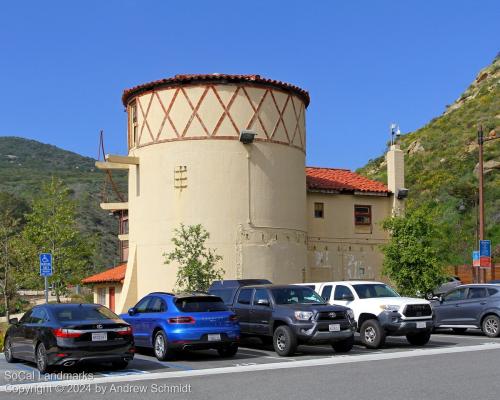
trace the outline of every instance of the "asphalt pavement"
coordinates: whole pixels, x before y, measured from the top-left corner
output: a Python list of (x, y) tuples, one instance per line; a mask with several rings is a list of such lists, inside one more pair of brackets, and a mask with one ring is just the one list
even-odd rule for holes
[(278, 357), (273, 350), (257, 341), (246, 341), (235, 358), (222, 359), (214, 350), (186, 353), (174, 361), (160, 362), (147, 351), (140, 352), (125, 371), (112, 371), (106, 365), (58, 370), (48, 376), (40, 376), (32, 363), (8, 364), (0, 357), (0, 399), (41, 397), (55, 399), (97, 399), (101, 397), (112, 399), (236, 399), (391, 399), (464, 399), (468, 398), (497, 399), (500, 395), (500, 339), (489, 339), (476, 330), (459, 335), (446, 331), (432, 336), (428, 345), (421, 347), (410, 346), (404, 338), (389, 338), (384, 349), (369, 350), (358, 344), (347, 354), (336, 354), (329, 346), (301, 346), (298, 353), (290, 358)]

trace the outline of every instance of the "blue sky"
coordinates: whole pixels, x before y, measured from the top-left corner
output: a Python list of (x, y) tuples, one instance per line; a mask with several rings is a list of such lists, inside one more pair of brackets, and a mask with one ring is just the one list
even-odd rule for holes
[(307, 115), (307, 165), (356, 168), (382, 153), (389, 137), (388, 128), (392, 121), (398, 122), (403, 132), (415, 130), (443, 112), (446, 104), (452, 103), (472, 81), (479, 69), (489, 64), (500, 50), (500, 2), (496, 0), (472, 1), (349, 0), (343, 1), (186, 1), (148, 0), (24, 1), (4, 1), (0, 13), (0, 117), (0, 136), (9, 135), (27, 137), (93, 157), (97, 155), (99, 129), (104, 129), (107, 152), (124, 153), (126, 149), (126, 120), (121, 100), (123, 89), (142, 83), (181, 73), (254, 73), (295, 84), (308, 90), (312, 96)]

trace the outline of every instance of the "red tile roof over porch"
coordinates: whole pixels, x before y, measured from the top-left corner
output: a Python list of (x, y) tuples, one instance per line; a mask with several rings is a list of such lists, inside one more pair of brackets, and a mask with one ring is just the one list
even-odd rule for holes
[(125, 276), (127, 263), (124, 263), (94, 275), (88, 277), (82, 280), (82, 283), (86, 284), (101, 283), (114, 282), (118, 282), (123, 283)]
[(390, 193), (386, 185), (380, 182), (370, 179), (346, 169), (311, 167), (306, 167), (306, 175), (307, 189), (313, 191), (355, 192)]

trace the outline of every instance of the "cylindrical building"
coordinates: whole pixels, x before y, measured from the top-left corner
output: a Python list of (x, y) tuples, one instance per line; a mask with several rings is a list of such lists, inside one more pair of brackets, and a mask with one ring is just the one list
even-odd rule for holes
[[(164, 264), (164, 253), (171, 250), (173, 232), (182, 222), (186, 225), (201, 224), (211, 234), (207, 245), (224, 258), (221, 263), (227, 279), (248, 278), (267, 278), (276, 283), (302, 281), (306, 266), (306, 238), (305, 111), (309, 101), (308, 93), (295, 86), (254, 75), (180, 75), (134, 87), (124, 92), (123, 101), (128, 113), (128, 138), (129, 156), (138, 158), (137, 164), (130, 168), (128, 204), (129, 216), (129, 261), (119, 308), (125, 309), (150, 291), (171, 290), (176, 284), (176, 266)], [(239, 137), (244, 130), (257, 134), (252, 143), (245, 143)]]

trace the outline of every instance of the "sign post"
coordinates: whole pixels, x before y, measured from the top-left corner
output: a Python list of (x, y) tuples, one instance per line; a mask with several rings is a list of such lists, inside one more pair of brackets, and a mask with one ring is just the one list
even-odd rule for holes
[(48, 277), (53, 275), (52, 266), (52, 254), (50, 253), (42, 253), (39, 255), (40, 265), (40, 276), (44, 276), (45, 286), (45, 302), (48, 303)]

